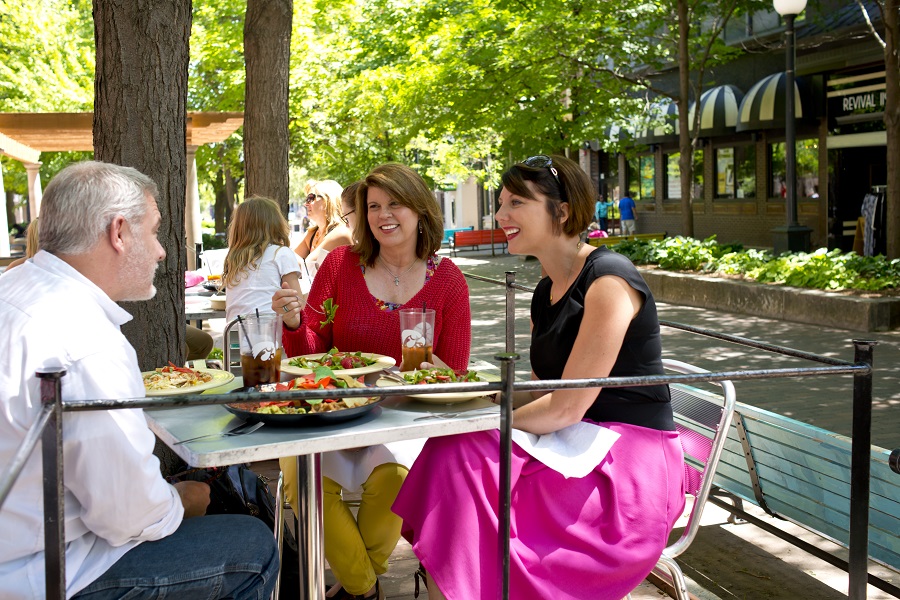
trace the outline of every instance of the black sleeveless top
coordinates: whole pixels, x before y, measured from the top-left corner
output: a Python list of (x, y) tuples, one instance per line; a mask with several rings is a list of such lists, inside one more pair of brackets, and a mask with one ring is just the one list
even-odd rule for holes
[[(630, 324), (610, 376), (639, 376), (664, 374), (661, 359), (661, 338), (656, 306), (650, 290), (632, 263), (625, 257), (602, 246), (590, 254), (578, 276), (565, 295), (555, 304), (551, 305), (550, 296), (552, 282), (548, 276), (537, 285), (532, 301), (531, 310), (533, 326), (530, 354), (533, 372), (540, 379), (560, 379), (583, 320), (585, 295), (591, 284), (602, 275), (614, 275), (623, 279), (644, 297), (643, 306)], [(668, 385), (663, 385), (603, 388), (584, 417), (599, 422), (619, 422), (661, 430), (675, 430)]]

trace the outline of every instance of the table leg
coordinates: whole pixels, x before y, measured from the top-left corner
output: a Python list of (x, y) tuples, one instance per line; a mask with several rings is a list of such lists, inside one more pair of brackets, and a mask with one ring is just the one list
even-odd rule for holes
[(318, 600), (324, 597), (325, 592), (324, 575), (324, 545), (322, 515), (323, 496), (321, 480), (321, 456), (319, 453), (297, 456), (298, 506), (299, 514), (297, 515), (299, 526), (297, 534), (300, 573), (306, 576), (301, 582), (300, 598), (306, 600)]

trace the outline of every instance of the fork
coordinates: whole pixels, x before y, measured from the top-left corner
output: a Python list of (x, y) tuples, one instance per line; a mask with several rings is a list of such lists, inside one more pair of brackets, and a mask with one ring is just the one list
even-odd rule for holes
[(228, 430), (217, 433), (203, 435), (179, 441), (173, 445), (179, 445), (201, 439), (212, 437), (223, 437), (243, 435), (251, 433), (262, 427), (264, 423), (262, 422), (243, 422)]
[(389, 380), (392, 380), (404, 385), (408, 385), (410, 383), (405, 378), (398, 374), (388, 369), (382, 369), (379, 374), (381, 378), (382, 377)]
[(434, 419), (451, 419), (470, 416), (491, 415), (496, 411), (496, 407), (485, 406), (456, 412), (433, 413), (420, 417), (414, 419), (414, 421), (418, 421)]

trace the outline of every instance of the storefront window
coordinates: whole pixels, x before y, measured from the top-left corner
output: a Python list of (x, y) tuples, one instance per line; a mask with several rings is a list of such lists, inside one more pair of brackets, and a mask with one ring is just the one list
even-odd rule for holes
[[(819, 197), (818, 186), (818, 141), (814, 139), (798, 140), (796, 148), (797, 197), (807, 199)], [(768, 195), (770, 199), (778, 200), (786, 197), (785, 158), (785, 144), (781, 142), (769, 145), (769, 162), (771, 177)]]
[(634, 194), (633, 200), (655, 200), (655, 163), (654, 156), (650, 155), (635, 157), (628, 160), (628, 187)]
[(654, 200), (656, 195), (655, 186), (655, 163), (654, 156), (640, 156), (640, 200)]
[(746, 145), (724, 148), (717, 148), (715, 168), (716, 172), (716, 198), (733, 198), (742, 199), (755, 197), (756, 182), (755, 145)]
[(681, 172), (679, 163), (680, 159), (680, 153), (674, 153), (665, 155), (666, 161), (666, 199), (681, 199)]
[[(666, 155), (666, 199), (673, 200), (681, 200), (681, 186), (680, 153), (673, 153)], [(699, 199), (703, 197), (703, 150), (695, 150), (693, 153), (693, 183), (692, 198)]]

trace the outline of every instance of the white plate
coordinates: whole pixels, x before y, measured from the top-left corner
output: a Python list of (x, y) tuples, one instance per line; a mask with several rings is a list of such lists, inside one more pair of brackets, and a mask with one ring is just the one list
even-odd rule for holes
[[(386, 368), (390, 368), (396, 364), (396, 360), (389, 356), (364, 352), (360, 355), (368, 359), (374, 359), (376, 362), (369, 366), (350, 369), (341, 369), (335, 370), (335, 374), (341, 374), (351, 376), (358, 376), (376, 372)], [(281, 372), (296, 375), (304, 375), (312, 373), (312, 369), (295, 366), (289, 364), (290, 360), (297, 358), (304, 358), (308, 360), (316, 360), (328, 353), (325, 352), (321, 353), (309, 354), (282, 360)], [(355, 352), (350, 352), (350, 354), (355, 354)]]
[[(192, 386), (160, 390), (146, 390), (146, 396), (150, 397), (155, 396), (165, 396), (195, 394), (210, 389), (216, 388), (230, 383), (234, 378), (234, 374), (230, 372), (218, 369), (213, 369), (199, 368), (194, 370), (211, 374), (213, 378), (211, 381)], [(144, 375), (153, 373), (154, 371), (142, 373)]]
[[(407, 394), (408, 397), (414, 398), (423, 402), (437, 404), (453, 404), (466, 402), (473, 399), (490, 395), (483, 392), (453, 392), (451, 393)], [(494, 382), (502, 380), (498, 375), (478, 371), (476, 374), (480, 382)], [(387, 378), (380, 378), (376, 383), (377, 386), (396, 386), (400, 383), (393, 379)], [(398, 375), (412, 374), (414, 371), (399, 372)]]

